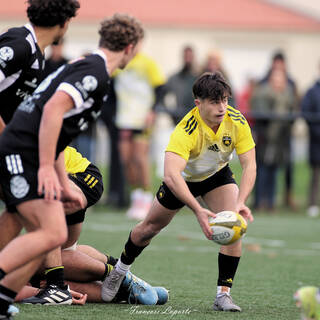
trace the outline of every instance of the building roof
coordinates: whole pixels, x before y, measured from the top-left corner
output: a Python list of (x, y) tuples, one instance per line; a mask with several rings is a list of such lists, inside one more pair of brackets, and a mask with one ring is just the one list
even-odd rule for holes
[[(98, 21), (116, 12), (127, 13), (134, 15), (142, 21), (145, 25), (154, 26), (211, 27), (221, 29), (244, 29), (286, 31), (320, 31), (320, 20), (272, 3), (261, 0), (178, 0), (176, 1), (168, 0), (80, 0), (81, 6), (79, 13), (76, 19), (79, 21)], [(25, 12), (26, 4), (21, 0), (9, 0), (5, 6), (0, 6), (0, 17), (25, 17)]]

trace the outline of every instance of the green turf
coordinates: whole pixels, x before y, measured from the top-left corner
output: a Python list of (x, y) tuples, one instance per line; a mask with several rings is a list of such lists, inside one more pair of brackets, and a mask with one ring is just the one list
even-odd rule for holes
[[(165, 306), (139, 306), (104, 304), (88, 304), (84, 306), (70, 306), (48, 307), (19, 305), (21, 312), (17, 319), (47, 319), (51, 320), (74, 319), (190, 319), (216, 319), (267, 320), (281, 319), (296, 320), (300, 319), (292, 298), (294, 291), (302, 285), (319, 285), (320, 244), (319, 237), (319, 221), (306, 218), (301, 214), (289, 214), (275, 215), (257, 214), (254, 223), (250, 225), (245, 240), (245, 247), (232, 292), (233, 299), (244, 309), (242, 313), (225, 313), (212, 311), (212, 304), (216, 289), (218, 245), (205, 239), (193, 215), (185, 209), (179, 213), (172, 222), (152, 243), (137, 260), (132, 268), (134, 273), (155, 285), (161, 285), (170, 289), (170, 300)], [(81, 243), (92, 245), (101, 250), (116, 256), (121, 252), (129, 231), (135, 223), (127, 220), (123, 213), (100, 208), (90, 212), (81, 237)]]

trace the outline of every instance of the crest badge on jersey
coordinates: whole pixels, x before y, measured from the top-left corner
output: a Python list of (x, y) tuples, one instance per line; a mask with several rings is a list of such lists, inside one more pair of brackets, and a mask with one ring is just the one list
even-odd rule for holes
[(89, 92), (92, 91), (93, 91), (97, 88), (98, 82), (96, 78), (94, 76), (88, 75), (89, 76), (85, 76), (82, 80), (82, 85), (85, 90)]
[(12, 194), (15, 198), (20, 199), (26, 196), (29, 191), (30, 187), (30, 186), (24, 177), (19, 175), (15, 175), (17, 176), (12, 177), (10, 181), (10, 189)]
[(8, 61), (12, 59), (14, 55), (14, 52), (12, 48), (7, 46), (0, 48), (0, 59), (4, 61)]
[(231, 145), (232, 141), (231, 137), (227, 135), (224, 135), (222, 139), (223, 144), (228, 147)]

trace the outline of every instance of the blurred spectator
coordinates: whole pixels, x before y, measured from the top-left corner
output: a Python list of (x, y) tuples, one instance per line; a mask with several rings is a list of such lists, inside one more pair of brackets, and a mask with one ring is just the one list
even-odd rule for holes
[(64, 39), (61, 39), (58, 44), (52, 44), (50, 48), (51, 48), (51, 52), (50, 56), (45, 62), (44, 77), (55, 71), (61, 66), (68, 62), (68, 59), (63, 55), (64, 45)]
[(251, 98), (254, 90), (257, 84), (257, 82), (255, 78), (251, 76), (249, 76), (247, 80), (247, 82), (243, 90), (238, 94), (237, 101), (237, 106), (240, 112), (245, 115), (245, 116), (251, 127), (253, 127), (254, 123), (254, 119), (252, 118), (250, 114), (251, 108)]
[[(297, 88), (294, 80), (290, 76), (287, 69), (286, 60), (285, 54), (281, 51), (276, 51), (273, 55), (270, 68), (265, 76), (259, 83), (264, 84), (268, 82), (270, 78), (271, 73), (275, 70), (279, 70), (284, 72), (285, 74), (288, 85), (291, 88), (293, 96), (294, 96), (296, 105), (298, 106), (298, 97)], [(285, 197), (284, 202), (286, 206), (294, 210), (296, 209), (296, 205), (293, 194), (293, 187), (294, 165), (294, 161), (292, 153), (292, 142), (290, 138), (288, 151), (289, 153), (288, 161), (285, 165)]]
[[(309, 197), (309, 207), (307, 212), (309, 216), (315, 217), (319, 215), (319, 187), (320, 165), (320, 97), (320, 78), (315, 83), (306, 93), (302, 100), (302, 114), (306, 120), (308, 124), (309, 128), (309, 162), (311, 169), (311, 175)], [(320, 70), (320, 64), (319, 67)]]
[[(214, 72), (218, 71), (222, 73), (223, 77), (227, 80), (228, 83), (231, 87), (231, 84), (228, 76), (222, 64), (222, 55), (220, 51), (216, 49), (210, 51), (207, 56), (206, 62), (202, 71), (203, 72)], [(236, 104), (235, 97), (233, 96), (229, 98), (229, 105), (236, 108)]]
[(107, 200), (106, 204), (119, 208), (125, 207), (128, 205), (126, 196), (124, 172), (121, 161), (120, 157), (119, 148), (119, 131), (115, 124), (116, 108), (116, 95), (114, 89), (114, 79), (112, 79), (110, 86), (110, 90), (108, 95), (108, 99), (104, 103), (101, 110), (101, 119), (105, 125), (108, 131), (110, 139), (110, 158), (108, 174), (108, 182), (104, 184), (107, 186)]
[(165, 98), (164, 100), (167, 108), (172, 118), (175, 125), (181, 120), (183, 116), (191, 110), (194, 106), (194, 98), (192, 94), (192, 87), (197, 77), (197, 73), (195, 69), (195, 64), (194, 51), (191, 46), (186, 46), (183, 48), (182, 59), (182, 68), (176, 73), (171, 76), (165, 86)]
[(286, 166), (289, 161), (290, 153), (291, 123), (288, 119), (297, 106), (292, 87), (288, 83), (286, 75), (283, 70), (277, 69), (271, 72), (268, 82), (258, 85), (253, 93), (251, 103), (252, 111), (261, 115), (262, 120), (260, 119), (256, 121), (255, 129), (257, 148), (256, 146), (257, 156), (257, 174), (255, 192), (255, 200), (254, 205), (255, 209), (265, 208), (269, 210), (273, 210), (275, 206), (276, 184), (277, 171), (280, 166)]
[(155, 117), (155, 113), (154, 109), (157, 104), (162, 98), (165, 80), (164, 76), (157, 63), (151, 58), (142, 53), (138, 53), (131, 61), (124, 70), (118, 72), (115, 76), (115, 89), (117, 100), (116, 124), (119, 129), (119, 147), (122, 163), (124, 167), (127, 180), (132, 189), (131, 194), (131, 204), (127, 214), (129, 218), (141, 220), (146, 216), (152, 203), (153, 197), (151, 190), (151, 178), (149, 154), (149, 144), (151, 136), (151, 131)]
[(290, 76), (287, 70), (286, 62), (286, 58), (283, 52), (279, 51), (278, 51), (273, 54), (271, 65), (267, 73), (262, 79), (259, 83), (262, 84), (268, 82), (268, 81), (273, 70), (281, 70), (285, 73), (287, 80), (288, 84), (292, 89), (295, 95), (297, 95), (297, 90), (295, 82)]

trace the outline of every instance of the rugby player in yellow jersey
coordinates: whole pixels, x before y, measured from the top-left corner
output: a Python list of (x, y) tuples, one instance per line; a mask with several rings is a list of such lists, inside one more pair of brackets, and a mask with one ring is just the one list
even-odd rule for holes
[[(228, 105), (228, 99), (232, 92), (220, 72), (215, 73), (205, 73), (198, 78), (194, 84), (193, 91), (196, 107), (189, 112), (176, 127), (171, 136), (169, 144), (166, 150), (164, 168), (164, 181), (158, 191), (151, 208), (145, 219), (134, 227), (117, 264), (103, 283), (102, 290), (102, 297), (106, 300), (111, 300), (116, 293), (125, 274), (135, 259), (150, 242), (152, 238), (168, 225), (179, 209), (186, 205), (193, 211), (207, 239), (212, 239), (212, 233), (208, 221), (208, 216), (213, 216), (220, 211), (227, 210), (238, 212), (248, 220), (253, 221), (250, 209), (246, 206), (245, 202), (253, 188), (256, 175), (255, 146), (248, 123), (241, 113)], [(230, 290), (237, 268), (241, 254), (241, 240), (229, 246), (221, 246), (218, 259), (219, 273), (217, 287), (217, 295), (213, 305), (213, 310), (226, 311), (241, 311), (241, 308), (234, 303), (230, 295)], [(242, 174), (239, 189), (228, 164), (234, 150), (238, 155), (242, 169)], [(209, 208), (204, 208), (196, 199), (199, 195)]]
[(115, 122), (119, 131), (119, 150), (123, 166), (127, 180), (131, 189), (131, 204), (126, 214), (130, 219), (141, 220), (146, 216), (151, 206), (153, 198), (151, 190), (151, 180), (149, 154), (149, 150), (152, 127), (155, 117), (155, 108), (162, 99), (163, 89), (165, 82), (165, 78), (161, 69), (155, 60), (139, 51), (136, 56), (129, 62), (125, 69), (121, 70), (117, 70), (114, 79), (117, 104), (117, 110)]

